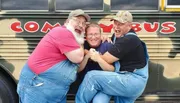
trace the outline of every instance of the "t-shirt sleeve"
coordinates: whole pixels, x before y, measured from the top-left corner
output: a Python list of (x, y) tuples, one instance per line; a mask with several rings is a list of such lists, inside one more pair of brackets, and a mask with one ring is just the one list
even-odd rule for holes
[(107, 50), (105, 51), (107, 51), (111, 48), (113, 44), (111, 43), (107, 43), (106, 46)]
[(75, 39), (75, 38), (71, 32), (68, 31), (64, 32), (63, 31), (63, 35), (62, 33), (59, 39), (56, 39), (56, 42), (58, 46), (57, 46), (61, 52), (63, 54), (67, 52), (73, 51), (73, 50), (81, 48), (80, 47), (80, 46)]
[(111, 48), (112, 44), (107, 42), (106, 40), (105, 42), (100, 45), (100, 49), (99, 47), (98, 50), (101, 54), (103, 54), (109, 50)]
[(108, 51), (110, 54), (120, 59), (122, 59), (124, 56), (125, 55), (133, 50), (139, 45), (140, 45), (140, 42), (136, 36), (129, 35), (129, 36), (122, 37), (117, 39), (115, 44), (113, 45), (112, 46)]

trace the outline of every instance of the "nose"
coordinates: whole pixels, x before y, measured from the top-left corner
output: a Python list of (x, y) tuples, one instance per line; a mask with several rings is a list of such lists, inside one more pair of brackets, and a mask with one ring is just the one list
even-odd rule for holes
[(118, 29), (117, 26), (112, 27), (116, 30)]
[(92, 39), (96, 38), (95, 35), (92, 35)]
[(117, 29), (117, 25), (114, 24), (113, 26), (116, 30)]

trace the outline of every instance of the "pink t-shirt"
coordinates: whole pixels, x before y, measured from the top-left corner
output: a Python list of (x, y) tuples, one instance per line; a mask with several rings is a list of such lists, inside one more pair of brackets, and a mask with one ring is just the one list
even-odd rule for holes
[(57, 27), (53, 28), (50, 32), (43, 37), (31, 55), (28, 60), (28, 64), (30, 68), (31, 68), (34, 73), (39, 74), (45, 71), (51, 67), (59, 62), (67, 59), (67, 58), (64, 54), (64, 53), (69, 52), (76, 49), (80, 48), (79, 44), (76, 41), (73, 35), (67, 28), (63, 26), (61, 27)]

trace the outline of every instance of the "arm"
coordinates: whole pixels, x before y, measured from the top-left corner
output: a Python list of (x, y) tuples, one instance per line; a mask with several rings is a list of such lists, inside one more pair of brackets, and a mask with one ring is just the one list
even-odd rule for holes
[(92, 60), (98, 62), (99, 65), (103, 70), (108, 71), (114, 71), (115, 68), (114, 67), (112, 64), (108, 63), (104, 60), (103, 60), (98, 52), (94, 52), (92, 56), (91, 57)]
[(105, 54), (101, 56), (102, 59), (106, 61), (106, 62), (111, 64), (114, 63), (114, 62), (119, 60), (120, 59), (112, 55), (108, 52), (105, 53)]
[(84, 59), (83, 60), (80, 64), (80, 66), (78, 70), (78, 72), (81, 72), (85, 67), (89, 59), (88, 55), (85, 55)]
[(82, 46), (78, 49), (76, 49), (72, 51), (64, 53), (69, 60), (74, 63), (79, 63), (83, 60), (84, 56), (84, 50)]
[(64, 54), (67, 58), (68, 59), (72, 62), (75, 63), (79, 63), (83, 60), (84, 54), (84, 50), (82, 45), (78, 44), (78, 43), (72, 33), (72, 31), (71, 33), (68, 29), (64, 28), (58, 28), (60, 29), (56, 29), (58, 30), (53, 32), (58, 33), (58, 35), (59, 36), (55, 37), (54, 41), (57, 46), (62, 54)]
[(100, 57), (99, 58), (97, 61), (101, 68), (106, 71), (114, 71), (115, 69), (113, 65), (108, 63), (103, 59)]
[(78, 72), (80, 72), (84, 69), (87, 64), (89, 59), (92, 54), (91, 52), (90, 52), (86, 49), (84, 49), (84, 53), (85, 55), (83, 60), (80, 64), (80, 66), (78, 70)]
[(135, 36), (127, 36), (123, 37), (118, 39), (120, 40), (116, 41), (116, 42), (106, 53), (105, 52), (103, 56), (102, 54), (102, 59), (103, 59), (108, 63), (112, 63), (116, 61), (121, 60), (125, 55), (129, 55), (127, 54), (129, 53), (133, 50), (139, 45), (139, 41), (137, 37)]

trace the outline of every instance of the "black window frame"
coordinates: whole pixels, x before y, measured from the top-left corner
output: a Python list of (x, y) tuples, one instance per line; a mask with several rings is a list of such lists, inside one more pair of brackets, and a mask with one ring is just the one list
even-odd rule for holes
[[(48, 0), (48, 10), (2, 10), (2, 0), (0, 0), (0, 14), (59, 14), (64, 13), (62, 14), (66, 13), (65, 14), (70, 12), (72, 10), (56, 10), (56, 0)], [(111, 2), (113, 0), (103, 0), (103, 9), (101, 10), (83, 10), (86, 12), (90, 14), (92, 13), (93, 14), (97, 14), (98, 16), (99, 12), (101, 14), (111, 14), (111, 13), (113, 14), (117, 12), (119, 10), (111, 10), (111, 5), (112, 7)], [(162, 12), (160, 8), (161, 8), (161, 4), (162, 0), (159, 0), (158, 5), (158, 9), (156, 10), (127, 10), (134, 13), (146, 14), (149, 13), (159, 14), (158, 13)]]
[(180, 4), (178, 5), (168, 5), (168, 0), (166, 0), (165, 6), (166, 8), (170, 8), (175, 9), (176, 8), (180, 8)]
[[(90, 8), (89, 10), (83, 10), (87, 12), (104, 12), (104, 9), (105, 9), (104, 2), (105, 0), (102, 0), (103, 2), (102, 2), (102, 7), (104, 8), (98, 10), (91, 10)], [(60, 9), (55, 9), (56, 12), (69, 12), (72, 11), (70, 8), (69, 10), (62, 9), (60, 10)], [(56, 3), (55, 3), (55, 6), (56, 6)], [(107, 1), (107, 0), (106, 0)]]
[[(127, 11), (134, 12), (139, 12), (143, 13), (148, 12), (160, 12), (160, 6), (161, 0), (158, 0), (158, 9), (156, 10), (129, 10)], [(111, 12), (117, 12), (119, 10), (111, 10)], [(112, 1), (113, 0), (111, 0), (111, 1)], [(112, 5), (111, 4), (111, 6), (112, 6)]]

